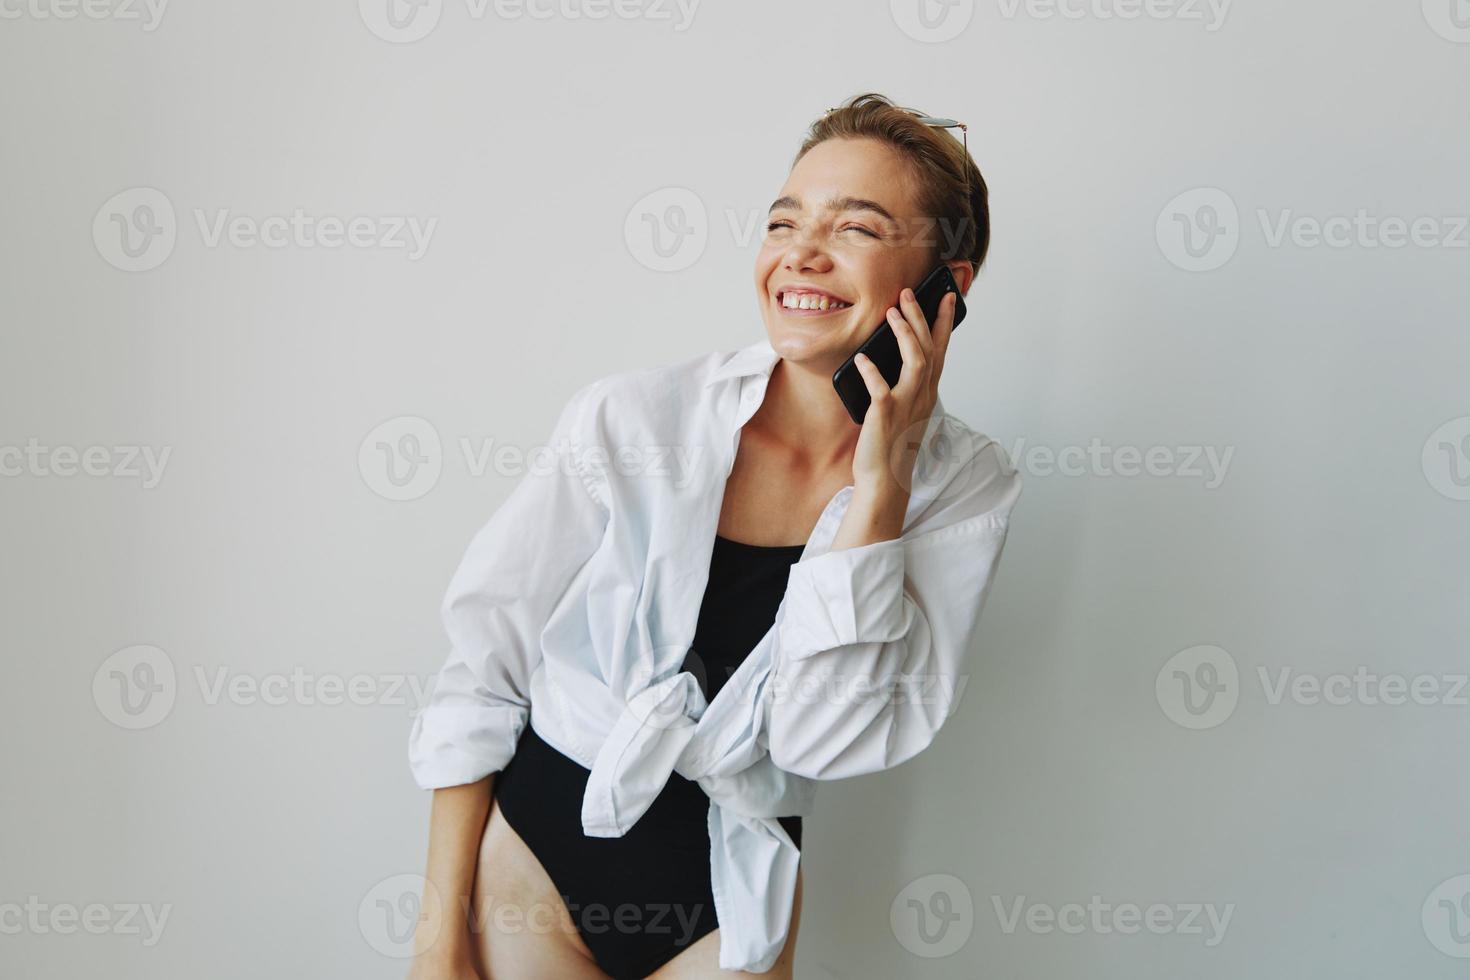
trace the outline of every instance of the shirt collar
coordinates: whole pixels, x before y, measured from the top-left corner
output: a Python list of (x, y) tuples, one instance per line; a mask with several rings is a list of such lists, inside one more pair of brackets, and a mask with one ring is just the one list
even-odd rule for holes
[[(704, 384), (705, 389), (725, 379), (762, 375), (767, 383), (773, 370), (780, 357), (765, 336), (755, 342), (734, 352), (732, 356), (711, 371)], [(940, 422), (946, 413), (941, 397), (936, 394), (936, 403), (921, 440), (928, 447), (932, 442)]]
[(761, 374), (769, 378), (779, 358), (768, 338), (763, 338), (737, 351), (727, 360), (712, 370), (705, 382), (705, 388), (723, 380)]

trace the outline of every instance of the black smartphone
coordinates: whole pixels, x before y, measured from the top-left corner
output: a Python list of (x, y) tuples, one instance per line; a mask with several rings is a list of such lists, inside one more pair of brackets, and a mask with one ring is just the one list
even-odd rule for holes
[[(902, 363), (901, 351), (895, 334), (886, 317), (876, 330), (833, 374), (833, 384), (854, 422), (861, 425), (871, 401), (866, 384), (855, 362), (856, 353), (863, 353), (871, 359), (890, 386), (896, 385), (901, 375)], [(954, 329), (966, 316), (965, 302), (947, 264), (941, 263), (914, 289), (915, 298), (931, 328), (936, 322), (940, 303), (946, 293), (956, 293)]]

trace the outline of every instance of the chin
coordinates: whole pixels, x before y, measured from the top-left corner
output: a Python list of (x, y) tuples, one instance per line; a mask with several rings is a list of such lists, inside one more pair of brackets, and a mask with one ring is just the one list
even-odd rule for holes
[(779, 324), (768, 330), (768, 338), (772, 347), (781, 358), (793, 363), (814, 366), (831, 362), (833, 370), (847, 355), (841, 351), (842, 343), (838, 335), (823, 335), (797, 330)]

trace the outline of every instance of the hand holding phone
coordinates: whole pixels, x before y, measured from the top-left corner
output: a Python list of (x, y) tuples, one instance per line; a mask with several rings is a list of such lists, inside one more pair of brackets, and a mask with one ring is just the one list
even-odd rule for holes
[[(863, 353), (875, 364), (890, 387), (896, 385), (900, 379), (903, 361), (897, 337), (885, 317), (872, 334), (833, 374), (833, 384), (854, 422), (861, 425), (871, 401), (866, 384), (855, 362), (856, 353)], [(937, 320), (940, 302), (947, 293), (954, 292), (956, 296), (952, 330), (957, 327), (966, 315), (965, 303), (948, 265), (941, 263), (914, 289), (915, 299), (931, 329)]]

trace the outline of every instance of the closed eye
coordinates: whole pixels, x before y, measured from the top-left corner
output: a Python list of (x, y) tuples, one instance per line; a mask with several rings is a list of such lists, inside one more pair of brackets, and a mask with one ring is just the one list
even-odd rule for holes
[[(857, 225), (848, 225), (838, 230), (841, 231), (857, 231), (869, 237), (877, 239), (881, 236), (867, 228)], [(773, 231), (778, 228), (788, 228), (795, 227), (788, 221), (783, 219), (768, 223), (767, 228), (768, 232)]]

